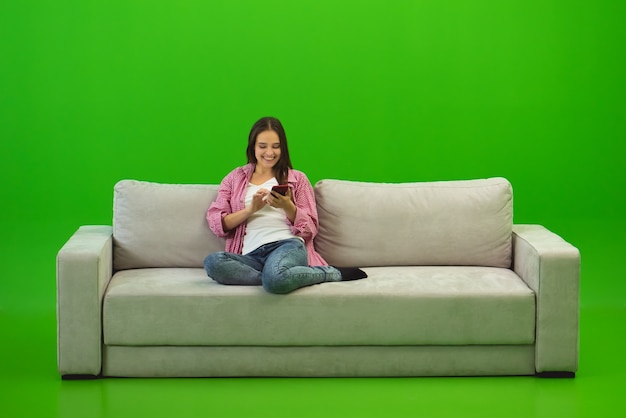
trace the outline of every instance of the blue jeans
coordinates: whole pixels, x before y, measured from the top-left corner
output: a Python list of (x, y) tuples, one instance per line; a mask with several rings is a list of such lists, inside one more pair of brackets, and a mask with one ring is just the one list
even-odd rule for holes
[(285, 294), (302, 287), (325, 282), (341, 280), (341, 274), (336, 268), (329, 266), (309, 266), (306, 248), (300, 239), (293, 238), (266, 244), (245, 255), (241, 255), (227, 252), (218, 252), (208, 255), (204, 261), (204, 267), (209, 277), (221, 284), (230, 285), (262, 285), (266, 291), (272, 293)]

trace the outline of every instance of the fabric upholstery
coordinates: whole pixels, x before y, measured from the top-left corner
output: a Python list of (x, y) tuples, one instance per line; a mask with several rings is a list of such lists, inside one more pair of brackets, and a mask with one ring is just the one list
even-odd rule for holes
[(316, 184), (315, 190), (320, 227), (315, 249), (332, 265), (343, 266), (435, 265), (476, 265), (508, 268), (511, 264), (512, 190), (510, 183), (504, 177), (479, 180), (390, 184), (331, 180), (322, 180)]
[(74, 374), (99, 375), (101, 368), (101, 304), (106, 287), (112, 275), (112, 228), (108, 226), (83, 226), (67, 241), (57, 254), (57, 326), (58, 366), (60, 373), (65, 375)]
[(206, 254), (224, 249), (224, 240), (215, 237), (206, 226), (205, 212), (217, 193), (218, 185), (173, 185), (123, 180), (115, 186), (113, 226), (81, 226), (57, 255), (58, 365), (61, 375), (144, 376), (420, 376), (525, 375), (537, 372), (576, 372), (578, 364), (578, 326), (580, 255), (575, 247), (539, 225), (512, 225), (512, 190), (505, 178), (452, 182), (384, 184), (323, 180), (315, 186), (320, 223), (317, 248), (332, 265), (362, 267), (370, 275), (367, 279), (310, 286), (286, 295), (272, 295), (257, 287), (219, 285), (206, 276), (201, 266)]
[(203, 260), (209, 253), (224, 250), (225, 244), (224, 240), (215, 236), (209, 229), (205, 218), (207, 209), (216, 196), (218, 185), (199, 185), (165, 184), (128, 180), (122, 180), (114, 186), (114, 211), (113, 224), (114, 246), (114, 266), (116, 270), (149, 267), (202, 267)]
[(201, 269), (143, 269), (117, 272), (111, 281), (104, 302), (104, 340), (107, 345), (259, 345), (267, 346), (346, 345), (415, 345), (532, 344), (534, 340), (534, 292), (510, 269), (479, 267), (380, 267), (364, 269), (370, 276), (366, 279), (348, 282), (325, 283), (300, 289), (286, 296), (269, 294), (260, 287), (226, 286), (212, 282)]
[(578, 367), (579, 331), (580, 254), (578, 249), (541, 225), (516, 225), (514, 229), (514, 269), (537, 295), (536, 366), (538, 372), (561, 371), (576, 371)]
[(256, 376), (293, 377), (363, 377), (386, 376), (426, 376), (527, 375), (534, 373), (534, 347), (530, 345), (510, 345), (504, 346), (493, 345), (489, 346), (375, 346), (361, 347), (357, 346), (309, 347), (205, 347), (198, 346), (178, 347), (156, 346), (148, 347), (106, 346), (103, 375), (108, 376), (153, 377), (231, 377)]

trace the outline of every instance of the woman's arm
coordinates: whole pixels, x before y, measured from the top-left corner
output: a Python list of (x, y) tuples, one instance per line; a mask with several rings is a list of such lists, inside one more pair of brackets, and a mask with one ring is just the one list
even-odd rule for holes
[(294, 234), (301, 237), (306, 241), (311, 240), (317, 235), (318, 229), (318, 217), (313, 188), (305, 174), (298, 171), (294, 171), (295, 183), (293, 183), (293, 202), (295, 203), (296, 211), (291, 227)]
[(251, 205), (246, 207), (243, 209), (227, 215), (222, 218), (222, 222), (223, 230), (227, 232), (234, 229), (245, 221), (256, 212), (264, 207), (268, 202), (264, 199), (268, 192), (266, 189), (261, 189), (255, 193), (255, 194)]
[(206, 217), (209, 227), (214, 234), (219, 237), (227, 237), (233, 228), (228, 228), (224, 221), (225, 218), (233, 214), (233, 206), (231, 200), (233, 198), (234, 188), (234, 182), (238, 172), (235, 170), (225, 177), (220, 184), (216, 198), (211, 204), (207, 211)]
[(235, 195), (239, 183), (245, 179), (247, 175), (240, 169), (235, 169), (224, 178), (220, 184), (217, 196), (215, 200), (210, 206), (207, 212), (207, 219), (210, 228), (218, 237), (226, 237), (235, 229), (249, 218), (253, 214), (264, 207), (267, 203), (266, 197), (270, 192), (265, 189), (261, 189), (253, 196), (253, 200), (250, 206), (241, 208), (243, 205), (235, 205), (232, 200), (237, 198)]
[(293, 224), (295, 220), (297, 212), (297, 207), (294, 202), (292, 189), (290, 187), (287, 192), (284, 196), (278, 193), (274, 192), (269, 193), (267, 198), (267, 202), (270, 206), (283, 209), (289, 221)]

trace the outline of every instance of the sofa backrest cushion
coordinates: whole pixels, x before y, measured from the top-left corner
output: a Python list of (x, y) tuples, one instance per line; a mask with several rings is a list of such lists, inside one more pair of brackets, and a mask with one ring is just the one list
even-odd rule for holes
[(323, 180), (314, 185), (320, 226), (315, 243), (318, 251), (329, 264), (339, 266), (436, 265), (474, 265), (510, 268), (513, 208), (511, 184), (503, 177), (476, 180), (389, 184), (331, 180)]
[(117, 270), (152, 267), (202, 267), (204, 258), (211, 252), (223, 251), (225, 247), (224, 240), (215, 236), (210, 230), (206, 221), (206, 211), (217, 195), (218, 185), (200, 185), (166, 184), (129, 180), (122, 180), (115, 185), (114, 192), (113, 236), (114, 240), (114, 268)]

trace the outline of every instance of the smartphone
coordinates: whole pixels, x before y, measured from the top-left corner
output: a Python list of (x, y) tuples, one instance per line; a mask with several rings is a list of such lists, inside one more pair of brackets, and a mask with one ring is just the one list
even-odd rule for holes
[(276, 185), (272, 187), (272, 191), (284, 196), (287, 194), (289, 187), (289, 185), (285, 184), (283, 185)]

